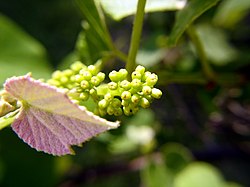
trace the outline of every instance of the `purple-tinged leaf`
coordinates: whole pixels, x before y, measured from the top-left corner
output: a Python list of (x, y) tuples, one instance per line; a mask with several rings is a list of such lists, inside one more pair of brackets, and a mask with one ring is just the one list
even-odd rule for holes
[(79, 145), (84, 142), (100, 133), (119, 126), (119, 122), (110, 122), (93, 114), (85, 109), (84, 107), (80, 107), (72, 102), (65, 93), (54, 87), (33, 79), (29, 75), (21, 77), (14, 77), (7, 80), (4, 86), (6, 91), (16, 98), (23, 104), (20, 112), (12, 125), (13, 130), (18, 134), (18, 136), (31, 146), (39, 151), (43, 151), (50, 154), (57, 155), (64, 155), (73, 153), (70, 145)]

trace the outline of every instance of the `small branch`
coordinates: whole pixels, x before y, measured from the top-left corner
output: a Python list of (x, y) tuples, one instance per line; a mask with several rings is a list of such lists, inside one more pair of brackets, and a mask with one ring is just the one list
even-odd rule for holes
[(204, 48), (196, 31), (194, 27), (191, 24), (187, 30), (187, 32), (195, 47), (198, 55), (200, 59), (202, 66), (203, 71), (205, 76), (210, 80), (214, 80), (216, 75), (215, 74), (208, 62), (207, 59), (207, 57), (205, 53)]
[(136, 15), (135, 16), (134, 24), (132, 34), (129, 51), (126, 67), (127, 71), (128, 71), (128, 75), (130, 75), (135, 67), (135, 63), (137, 52), (139, 47), (141, 34), (142, 30), (144, 15), (145, 12), (144, 11), (146, 3), (146, 0), (139, 0), (138, 2)]

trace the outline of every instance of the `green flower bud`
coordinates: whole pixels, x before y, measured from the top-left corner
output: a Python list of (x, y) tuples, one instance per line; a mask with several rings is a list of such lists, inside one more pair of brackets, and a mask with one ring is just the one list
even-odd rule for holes
[(73, 84), (69, 83), (67, 85), (68, 90), (69, 89), (74, 89), (72, 88), (76, 87), (76, 85), (72, 83)]
[(101, 72), (99, 72), (96, 76), (99, 78), (100, 82), (104, 81), (105, 77), (105, 74)]
[(116, 109), (121, 107), (121, 102), (118, 98), (114, 98), (111, 102), (110, 104), (115, 108), (116, 108)]
[(78, 99), (80, 97), (80, 93), (78, 93), (76, 89), (74, 89), (70, 90), (67, 94), (71, 99)]
[(90, 85), (88, 81), (84, 80), (82, 80), (80, 84), (80, 85), (83, 90), (90, 88)]
[(131, 98), (131, 101), (134, 103), (139, 103), (139, 102), (141, 98), (138, 94), (133, 94)]
[(89, 71), (83, 70), (81, 70), (80, 73), (82, 75), (85, 80), (90, 81), (90, 80), (92, 76), (92, 75)]
[(132, 76), (131, 74), (132, 79), (137, 79), (141, 80), (142, 76), (141, 73), (140, 73), (136, 71), (132, 72)]
[(93, 96), (97, 96), (97, 91), (93, 88), (89, 90), (89, 94)]
[(98, 69), (93, 65), (89, 65), (87, 68), (92, 75), (97, 75), (98, 71)]
[(52, 73), (52, 79), (60, 80), (61, 76), (62, 76), (62, 72), (58, 70)]
[(98, 110), (100, 115), (101, 116), (105, 116), (107, 114), (107, 110), (99, 108)]
[(114, 97), (110, 94), (112, 93), (108, 93), (104, 95), (104, 99), (110, 102), (113, 98)]
[(124, 80), (120, 82), (120, 87), (126, 90), (129, 90), (131, 87), (131, 83), (129, 81), (125, 80)]
[(48, 84), (58, 87), (62, 84), (60, 82), (54, 79), (50, 79), (47, 81)]
[(139, 107), (134, 107), (132, 110), (132, 114), (134, 115), (135, 114), (139, 111)]
[(69, 80), (68, 77), (64, 76), (63, 75), (60, 79), (60, 81), (62, 84), (66, 84)]
[(111, 90), (116, 90), (118, 88), (118, 84), (115, 82), (112, 82), (108, 83), (108, 88)]
[(118, 72), (114, 70), (110, 72), (109, 75), (110, 80), (114, 82), (118, 82), (119, 80)]
[(89, 96), (89, 93), (87, 92), (83, 92), (79, 94), (81, 95), (78, 97), (84, 101), (88, 100)]
[(142, 99), (141, 97), (140, 106), (144, 108), (148, 108), (150, 106), (150, 102), (147, 100), (149, 99), (147, 99), (143, 97)]
[(98, 86), (101, 82), (100, 79), (96, 76), (93, 76), (90, 81), (92, 85), (93, 84), (94, 86)]
[(140, 73), (142, 76), (145, 72), (145, 68), (143, 66), (139, 65), (138, 65), (135, 70), (136, 71)]
[(107, 108), (107, 112), (109, 115), (113, 115), (115, 112), (115, 110), (110, 104)]
[(132, 103), (128, 100), (122, 100), (122, 104), (121, 102), (122, 106), (126, 107), (130, 105), (128, 104)]
[(114, 115), (117, 116), (121, 116), (123, 113), (121, 108), (117, 108), (116, 110), (115, 108)]
[(140, 89), (141, 91), (142, 83), (139, 79), (133, 79), (131, 83), (132, 88), (133, 88), (139, 91)]
[(70, 76), (69, 80), (74, 83), (76, 82), (76, 77), (77, 76), (73, 75), (71, 76)]
[(131, 111), (130, 107), (123, 107), (123, 111), (126, 116), (130, 116), (132, 113), (132, 109)]
[(127, 100), (131, 98), (131, 93), (128, 91), (124, 91), (123, 93), (122, 91), (121, 97), (123, 100)]
[(72, 70), (68, 69), (67, 69), (62, 72), (63, 74), (64, 75), (68, 77), (72, 76), (74, 73)]
[(144, 95), (148, 95), (151, 94), (152, 90), (150, 86), (143, 86), (142, 91)]
[(85, 67), (87, 67), (79, 61), (77, 61), (73, 63), (70, 67), (73, 71), (78, 73), (79, 71)]
[[(138, 111), (138, 107), (135, 108), (130, 106), (126, 106), (128, 107), (123, 107), (124, 114), (128, 116), (132, 115), (132, 114), (137, 112)], [(135, 110), (135, 111), (134, 112), (134, 110)]]
[(144, 95), (145, 99), (146, 98), (151, 104), (154, 98), (150, 95)]
[(151, 93), (152, 97), (153, 97), (157, 99), (159, 99), (162, 95), (162, 91), (160, 89), (154, 88), (152, 90), (152, 95)]
[(108, 106), (109, 102), (107, 100), (103, 99), (102, 100), (98, 102), (98, 106), (102, 109), (104, 109)]
[(118, 73), (119, 79), (121, 81), (127, 78), (128, 73), (126, 69), (120, 69)]
[(153, 86), (157, 83), (158, 79), (158, 76), (157, 75), (153, 73), (152, 75), (151, 73), (151, 75), (147, 77), (146, 81), (147, 85), (152, 86)]
[(151, 75), (151, 72), (147, 71), (143, 74), (142, 79), (142, 81), (145, 82), (147, 78)]
[(78, 83), (82, 83), (80, 82), (84, 80), (84, 77), (82, 75), (78, 74), (76, 75), (75, 76), (75, 81)]

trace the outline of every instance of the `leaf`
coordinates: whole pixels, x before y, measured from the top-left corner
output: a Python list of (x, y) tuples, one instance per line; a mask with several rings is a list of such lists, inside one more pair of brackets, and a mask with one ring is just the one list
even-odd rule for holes
[[(104, 10), (115, 20), (119, 20), (130, 15), (136, 14), (135, 13), (137, 8), (137, 4), (138, 0), (120, 1), (122, 0), (100, 0), (101, 5), (102, 5)], [(186, 3), (186, 0), (170, 0), (166, 1), (158, 0), (148, 0), (146, 3), (145, 12), (154, 12), (158, 11), (175, 10), (180, 9), (184, 7)]]
[(197, 33), (204, 48), (206, 54), (209, 60), (215, 65), (221, 66), (233, 61), (237, 56), (237, 50), (231, 45), (230, 44), (227, 38), (226, 33), (221, 30), (220, 29), (207, 24), (200, 24), (196, 27), (197, 29)]
[(221, 175), (221, 174), (216, 168), (209, 164), (201, 162), (193, 162), (193, 163), (189, 165), (176, 176), (174, 182), (174, 187), (212, 187), (224, 187), (224, 180)]
[(80, 61), (82, 61), (87, 65), (93, 64), (104, 55), (104, 54), (113, 49), (113, 45), (111, 40), (112, 40), (106, 27), (106, 24), (104, 18), (100, 9), (100, 7), (99, 3), (95, 3), (95, 1), (94, 1), (75, 0), (78, 5), (80, 9), (86, 20), (82, 24), (83, 29), (80, 33), (77, 40), (75, 53)]
[(18, 136), (32, 147), (39, 151), (43, 151), (50, 154), (59, 155), (72, 154), (71, 145), (80, 145), (81, 143), (86, 141), (94, 136), (110, 129), (118, 127), (119, 123), (117, 122), (110, 122), (91, 113), (84, 108), (72, 103), (65, 93), (58, 89), (41, 82), (33, 79), (28, 75), (20, 77), (14, 77), (7, 80), (5, 84), (5, 90), (20, 101), (22, 102), (22, 106), (21, 111), (15, 120), (12, 125), (13, 130), (18, 134)]
[(22, 75), (28, 72), (32, 72), (33, 76), (37, 78), (49, 78), (52, 71), (50, 66), (46, 57), (46, 51), (44, 47), (37, 41), (26, 33), (18, 26), (8, 18), (0, 14), (0, 74), (0, 84), (2, 85), (7, 78), (16, 75), (14, 76)]
[(195, 20), (202, 14), (209, 9), (215, 5), (220, 1), (218, 0), (202, 0), (204, 1), (198, 0), (192, 0), (194, 1), (190, 1), (190, 3), (177, 13), (176, 20), (173, 28), (169, 37), (169, 38), (168, 44), (171, 46), (177, 45), (176, 44), (180, 37), (192, 22)]
[(250, 1), (248, 0), (226, 0), (221, 3), (218, 9), (213, 21), (217, 24), (218, 24), (225, 27), (231, 28), (237, 24), (242, 18), (248, 14), (248, 10), (250, 9)]

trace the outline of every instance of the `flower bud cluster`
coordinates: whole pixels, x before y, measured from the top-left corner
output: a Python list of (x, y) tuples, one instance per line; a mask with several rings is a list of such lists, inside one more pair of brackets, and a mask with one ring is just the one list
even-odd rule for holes
[(86, 66), (80, 62), (78, 61), (71, 65), (70, 69), (67, 69), (63, 71), (56, 70), (52, 75), (52, 78), (47, 81), (48, 83), (57, 87), (67, 89), (67, 94), (70, 98), (72, 100), (76, 103), (79, 104), (83, 101), (89, 100), (89, 96), (92, 96), (95, 100), (98, 99), (96, 90), (99, 85), (103, 82), (105, 78), (105, 74), (99, 71), (97, 67), (93, 65)]
[(130, 75), (131, 79), (128, 81), (128, 73), (126, 69), (121, 69), (118, 71), (113, 71), (109, 73), (110, 82), (103, 84), (105, 78), (105, 74), (99, 71), (98, 67), (93, 65), (87, 66), (84, 65), (80, 62), (75, 62), (69, 69), (62, 71), (57, 71), (52, 74), (52, 78), (48, 82), (48, 83), (57, 87), (67, 89), (67, 93), (70, 99), (76, 103), (80, 105), (91, 97), (97, 104), (95, 112), (101, 116), (107, 115), (112, 115), (119, 116), (123, 114), (128, 116), (134, 114), (138, 111), (140, 107), (144, 108), (148, 108), (154, 99), (159, 99), (163, 93), (158, 89), (154, 87), (158, 80), (158, 76), (156, 74), (146, 71), (144, 67), (140, 65), (136, 67), (135, 71)]
[(111, 81), (107, 85), (108, 89), (106, 94), (104, 96), (98, 103), (98, 111), (100, 115), (106, 115), (104, 114), (119, 116), (123, 114), (123, 113), (128, 116), (137, 113), (140, 107), (144, 108), (148, 108), (154, 99), (159, 99), (163, 93), (158, 89), (154, 87), (158, 80), (158, 76), (156, 74), (146, 71), (143, 66), (139, 65), (131, 75), (131, 81), (127, 80), (128, 74), (127, 69), (121, 69), (118, 71), (113, 71), (109, 73), (109, 77)]

